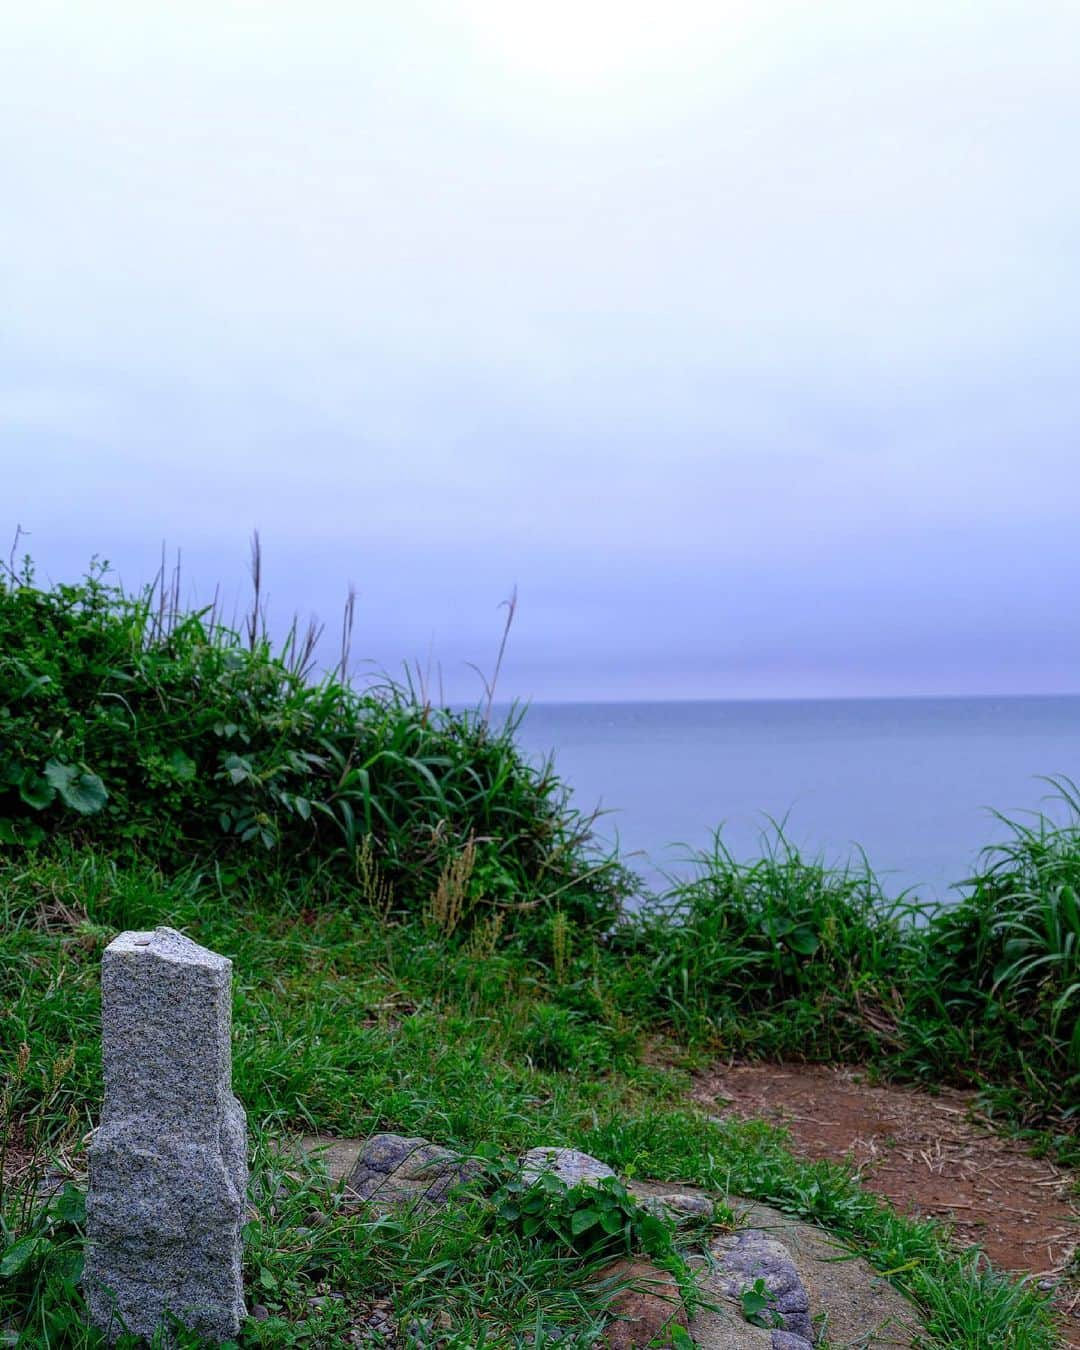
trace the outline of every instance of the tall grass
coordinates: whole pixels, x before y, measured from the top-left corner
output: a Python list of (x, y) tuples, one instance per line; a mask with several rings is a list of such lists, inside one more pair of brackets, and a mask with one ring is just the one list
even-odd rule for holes
[(1005, 819), (1011, 837), (985, 850), (979, 872), (963, 886), (959, 904), (938, 909), (912, 941), (913, 963), (900, 1063), (945, 1072), (948, 1064), (988, 1081), (1014, 1084), (1028, 1114), (1058, 1116), (1075, 1126), (1080, 1116), (1080, 878), (1080, 805), (1074, 785), (1067, 779), (1053, 780), (1062, 819), (1039, 813), (1031, 824)]
[(907, 948), (909, 905), (888, 903), (870, 869), (836, 871), (804, 858), (779, 830), (764, 842), (764, 856), (747, 864), (735, 860), (717, 835), (711, 850), (698, 856), (698, 876), (668, 892), (619, 933), (619, 940), (635, 952), (645, 980), (672, 1012), (681, 1027), (692, 1034), (710, 1026), (730, 1039), (732, 1024), (759, 1023), (759, 1031), (782, 1014), (790, 1029), (790, 1043), (815, 1058), (861, 1055), (880, 1048), (891, 1037), (897, 993), (888, 975), (895, 972)]
[(769, 1057), (871, 1060), (890, 1072), (927, 1081), (987, 1085), (1014, 1115), (1075, 1129), (1080, 1117), (1080, 801), (1068, 780), (1056, 780), (1061, 820), (1040, 814), (1031, 825), (1009, 821), (1010, 837), (984, 851), (980, 869), (950, 905), (886, 896), (868, 865), (835, 870), (801, 856), (779, 830), (763, 842), (763, 857), (746, 863), (735, 859), (718, 840), (698, 857), (697, 874), (621, 925), (612, 943), (626, 967), (616, 982), (639, 1018), (662, 1021), (690, 1040)]

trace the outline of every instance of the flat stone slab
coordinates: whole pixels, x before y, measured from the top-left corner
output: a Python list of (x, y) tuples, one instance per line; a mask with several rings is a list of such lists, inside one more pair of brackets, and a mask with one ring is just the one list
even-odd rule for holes
[(331, 1136), (313, 1135), (303, 1137), (296, 1143), (300, 1153), (308, 1160), (324, 1167), (331, 1182), (337, 1184), (344, 1180), (352, 1173), (367, 1140), (351, 1138), (339, 1138)]
[(812, 1312), (826, 1312), (829, 1342), (837, 1346), (913, 1346), (923, 1327), (914, 1306), (862, 1258), (853, 1256), (848, 1248), (817, 1226), (801, 1221), (765, 1204), (744, 1201), (737, 1204), (749, 1223), (777, 1237), (789, 1250), (809, 1296)]

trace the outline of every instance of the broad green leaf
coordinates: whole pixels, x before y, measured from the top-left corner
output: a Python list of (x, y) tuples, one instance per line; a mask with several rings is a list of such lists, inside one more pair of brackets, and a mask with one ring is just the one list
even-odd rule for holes
[(45, 1253), (51, 1244), (39, 1233), (31, 1233), (8, 1246), (0, 1257), (0, 1278), (10, 1278), (20, 1273), (35, 1256)]
[(238, 755), (231, 754), (224, 760), (224, 766), (232, 783), (236, 785), (246, 780), (250, 773), (250, 764)]
[(41, 810), (50, 805), (56, 796), (56, 790), (47, 779), (29, 769), (23, 774), (19, 787), (19, 795), (22, 801), (35, 810)]
[(189, 782), (195, 779), (197, 771), (196, 762), (181, 749), (177, 748), (170, 755), (167, 762), (173, 777), (182, 782)]
[(652, 1215), (645, 1215), (639, 1221), (637, 1226), (643, 1243), (651, 1250), (661, 1250), (670, 1245), (671, 1241), (671, 1233), (662, 1221)]
[(575, 1210), (571, 1217), (571, 1232), (575, 1238), (599, 1221), (600, 1216), (597, 1210), (590, 1208)]
[(786, 940), (789, 947), (798, 954), (808, 956), (812, 955), (818, 950), (820, 943), (818, 938), (812, 929), (804, 926), (796, 928), (788, 934)]
[(45, 765), (45, 777), (67, 806), (83, 815), (94, 815), (103, 808), (107, 800), (108, 794), (100, 777), (84, 769), (52, 760)]
[(71, 1183), (67, 1183), (51, 1204), (51, 1212), (54, 1217), (64, 1222), (81, 1225), (85, 1222), (86, 1208), (86, 1201), (85, 1194)]

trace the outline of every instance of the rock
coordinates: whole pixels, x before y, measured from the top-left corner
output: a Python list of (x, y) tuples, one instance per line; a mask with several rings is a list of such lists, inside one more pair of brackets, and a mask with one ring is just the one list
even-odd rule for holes
[(787, 1248), (777, 1239), (758, 1229), (743, 1229), (716, 1239), (711, 1246), (711, 1253), (716, 1263), (707, 1280), (708, 1292), (719, 1294), (737, 1304), (742, 1293), (761, 1279), (771, 1296), (776, 1315), (781, 1319), (781, 1328), (799, 1338), (808, 1346), (812, 1344), (814, 1335), (809, 1312), (809, 1300)]
[(524, 1180), (533, 1182), (546, 1173), (552, 1173), (569, 1187), (581, 1184), (594, 1184), (598, 1181), (617, 1175), (610, 1167), (585, 1153), (569, 1148), (548, 1147), (529, 1150), (521, 1159), (521, 1173)]
[[(307, 1160), (324, 1166), (330, 1179), (334, 1183), (344, 1181), (355, 1167), (367, 1141), (363, 1139), (343, 1138), (327, 1136), (304, 1136), (298, 1140), (298, 1152)], [(279, 1145), (280, 1150), (287, 1155), (297, 1146), (290, 1142)]]
[(664, 1335), (674, 1323), (687, 1328), (687, 1317), (677, 1282), (671, 1273), (641, 1259), (623, 1258), (602, 1269), (597, 1282), (601, 1287), (611, 1289), (607, 1310), (612, 1319), (603, 1332), (601, 1344), (613, 1350), (620, 1350), (664, 1344)]
[(372, 1136), (361, 1147), (352, 1170), (345, 1180), (344, 1197), (347, 1204), (352, 1205), (371, 1202), (387, 1207), (410, 1203), (434, 1205), (446, 1203), (452, 1189), (467, 1184), (481, 1172), (481, 1164), (421, 1138), (385, 1133)]
[[(912, 1347), (922, 1329), (914, 1308), (864, 1261), (816, 1226), (794, 1219), (768, 1206), (728, 1197), (758, 1233), (753, 1244), (747, 1243), (735, 1261), (743, 1261), (747, 1274), (754, 1269), (753, 1252), (764, 1258), (769, 1251), (760, 1244), (762, 1238), (772, 1239), (784, 1250), (808, 1300), (811, 1328), (814, 1316), (823, 1316), (831, 1345)], [(732, 1296), (734, 1264), (701, 1274), (701, 1290), (708, 1307), (702, 1306), (691, 1320), (690, 1334), (702, 1350), (803, 1350), (814, 1337), (800, 1334), (790, 1324), (784, 1329), (755, 1328), (744, 1321)], [(733, 1292), (737, 1295), (757, 1278), (757, 1274)], [(716, 1259), (723, 1264), (729, 1252), (719, 1252)], [(729, 1250), (739, 1251), (740, 1244), (734, 1242)], [(778, 1280), (776, 1288), (782, 1291), (783, 1281)]]
[[(787, 1336), (787, 1333), (756, 1327), (746, 1322), (732, 1305), (715, 1301), (712, 1306), (699, 1306), (689, 1324), (689, 1334), (698, 1350), (772, 1350), (775, 1344), (775, 1350), (806, 1350), (806, 1342), (799, 1338), (793, 1338), (786, 1345), (774, 1343), (774, 1336)], [(709, 1299), (708, 1291), (703, 1291), (705, 1299)]]
[(646, 1211), (670, 1223), (678, 1224), (711, 1219), (715, 1205), (709, 1197), (702, 1195), (686, 1195), (678, 1193), (666, 1193), (652, 1194), (640, 1192), (631, 1181), (627, 1187), (629, 1192)]
[[(818, 1227), (792, 1218), (770, 1207), (728, 1196), (724, 1202), (742, 1212), (740, 1217), (756, 1232), (752, 1242), (738, 1228), (727, 1240), (717, 1239), (713, 1285), (708, 1270), (702, 1272), (705, 1299), (714, 1307), (699, 1307), (689, 1325), (690, 1334), (702, 1350), (806, 1350), (814, 1317), (823, 1318), (831, 1342), (840, 1345), (911, 1347), (923, 1329), (913, 1307), (869, 1266)], [(364, 1187), (374, 1185), (376, 1194), (415, 1198), (416, 1189), (398, 1184), (414, 1180), (423, 1192), (434, 1174), (424, 1172), (427, 1167), (467, 1165), (467, 1161), (424, 1140), (389, 1135), (366, 1141), (317, 1138), (302, 1141), (305, 1152), (323, 1156), (334, 1181), (356, 1174)], [(637, 1202), (674, 1220), (711, 1217), (716, 1196), (696, 1186), (631, 1179), (625, 1184)], [(547, 1147), (532, 1150), (521, 1159), (522, 1175), (531, 1180), (551, 1171), (570, 1186), (615, 1175), (603, 1162), (575, 1150)], [(759, 1328), (744, 1321), (737, 1297), (759, 1277), (767, 1280), (765, 1265), (772, 1267), (771, 1285), (788, 1324), (785, 1328)], [(646, 1325), (646, 1306), (627, 1305), (609, 1328), (606, 1345), (637, 1345), (629, 1336)], [(658, 1327), (671, 1320), (672, 1306), (661, 1297), (652, 1311), (659, 1318)], [(628, 1263), (656, 1278), (656, 1268), (647, 1263)], [(362, 1179), (365, 1168), (381, 1177)], [(658, 1272), (667, 1292), (669, 1275)], [(426, 1175), (409, 1178), (413, 1166)]]
[(396, 1333), (396, 1325), (393, 1317), (390, 1303), (386, 1301), (380, 1301), (375, 1304), (365, 1320), (367, 1328), (392, 1343)]
[(241, 1269), (243, 1220), (247, 1179), (245, 1115), (231, 1091), (231, 962), (166, 927), (151, 932), (124, 932), (107, 947), (102, 958), (102, 1034), (105, 1088), (101, 1122), (90, 1142), (86, 1258), (83, 1282), (92, 1319), (112, 1340), (124, 1329), (150, 1340), (168, 1312), (209, 1340), (234, 1338), (244, 1315)]
[(732, 1200), (742, 1210), (745, 1221), (779, 1239), (789, 1252), (809, 1299), (811, 1312), (825, 1314), (830, 1342), (839, 1345), (911, 1347), (924, 1329), (914, 1307), (863, 1259), (853, 1256), (848, 1248), (816, 1225), (801, 1221), (765, 1204)]

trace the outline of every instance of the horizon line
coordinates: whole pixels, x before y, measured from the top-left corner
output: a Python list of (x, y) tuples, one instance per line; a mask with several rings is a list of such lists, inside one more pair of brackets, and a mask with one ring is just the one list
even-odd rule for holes
[[(508, 700), (494, 699), (492, 708), (510, 708), (528, 706), (629, 706), (647, 704), (685, 704), (689, 705), (724, 704), (809, 703), (971, 701), (989, 702), (1033, 700), (1080, 699), (1080, 691), (1064, 692), (871, 694), (835, 695), (696, 696), (650, 697), (628, 697), (520, 698)], [(450, 706), (471, 707), (471, 702), (453, 700)]]

